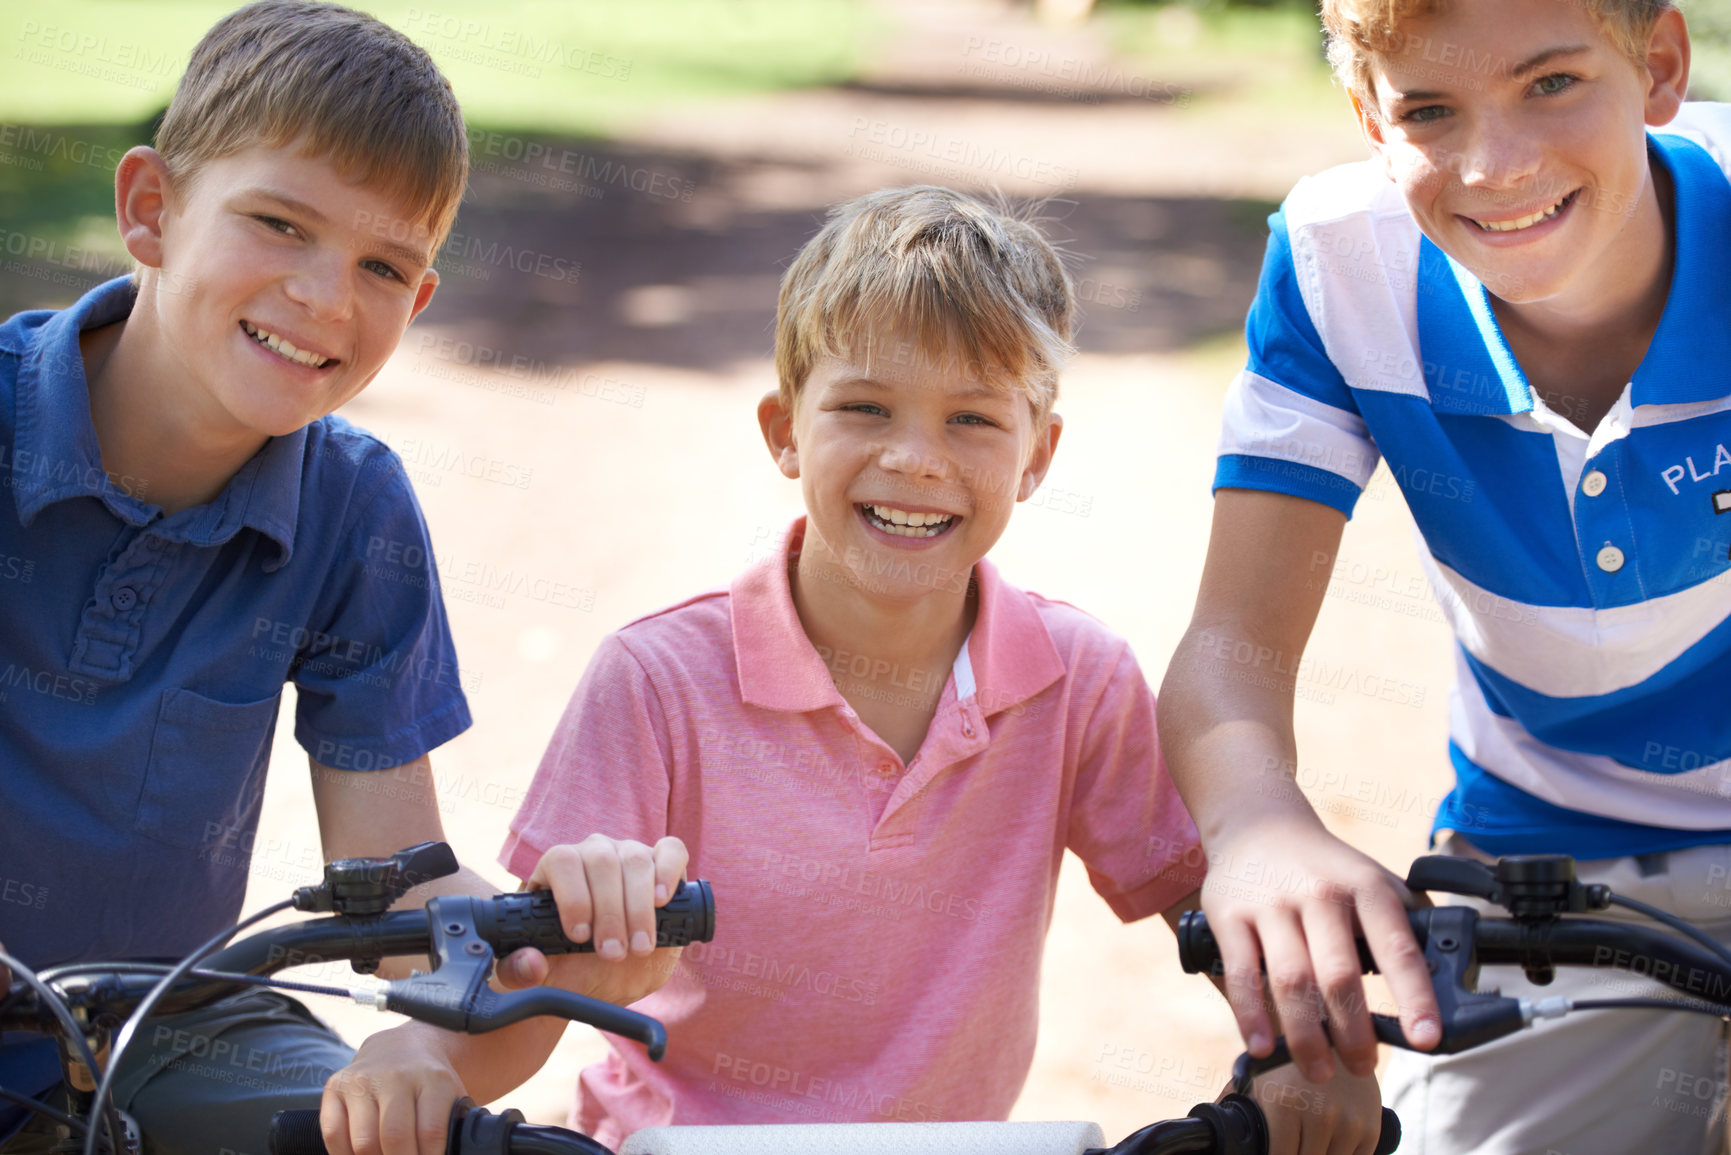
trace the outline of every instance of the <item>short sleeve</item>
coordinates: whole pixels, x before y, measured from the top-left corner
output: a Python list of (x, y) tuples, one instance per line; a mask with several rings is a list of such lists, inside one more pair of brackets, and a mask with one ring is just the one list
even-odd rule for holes
[(1246, 323), (1249, 362), (1228, 391), (1214, 488), (1242, 488), (1284, 493), (1328, 505), (1349, 516), (1377, 463), (1378, 453), (1341, 372), (1329, 357), (1305, 303), (1294, 264), (1291, 242), (1283, 213), (1270, 217), (1271, 230), (1257, 293)]
[(337, 769), (368, 770), (387, 768), (417, 759), (469, 727), (470, 715), (442, 598), (428, 529), (399, 459), (385, 451), (367, 460), (370, 488), (363, 489), (306, 631), (306, 642), (296, 657), (290, 675), (297, 688), (296, 738), (314, 760)]
[(509, 834), (499, 861), (519, 878), (527, 878), (548, 848), (579, 841), (596, 832), (651, 844), (666, 835), (671, 774), (667, 723), (650, 676), (617, 633), (604, 639), (583, 675), (545, 753), (524, 802), (511, 823)]
[(1134, 921), (1165, 909), (1201, 885), (1199, 836), (1159, 754), (1154, 697), (1128, 646), (1123, 645), (1090, 715), (1079, 748), (1079, 761), (1072, 794), (1067, 844), (1087, 866), (1091, 884), (1123, 922)]

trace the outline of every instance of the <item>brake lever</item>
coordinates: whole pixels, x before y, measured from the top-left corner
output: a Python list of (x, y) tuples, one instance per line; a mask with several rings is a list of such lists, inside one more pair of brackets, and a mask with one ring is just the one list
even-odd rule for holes
[[(1427, 1052), (1412, 1045), (1394, 1016), (1371, 1014), (1374, 1035), (1380, 1043), (1428, 1054), (1455, 1054), (1523, 1029), (1532, 1021), (1535, 1009), (1524, 1000), (1500, 995), (1499, 991), (1477, 991), (1478, 965), (1474, 945), (1478, 911), (1466, 906), (1434, 907), (1422, 912), (1426, 917), (1426, 931), (1421, 937), (1426, 965), (1432, 977), (1440, 1015), (1442, 1035), (1438, 1045)], [(1259, 1059), (1245, 1051), (1233, 1065), (1234, 1091), (1247, 1095), (1255, 1077), (1292, 1061), (1283, 1035), (1269, 1055)], [(1323, 1023), (1325, 1037), (1329, 1026)]]
[(494, 948), (477, 932), (471, 897), (456, 894), (430, 900), (427, 905), (432, 970), (386, 984), (383, 989), (356, 996), (357, 1000), (439, 1027), (468, 1034), (486, 1033), (532, 1017), (547, 1015), (585, 1023), (644, 1044), (652, 1060), (660, 1061), (666, 1051), (666, 1029), (654, 1018), (560, 988), (538, 987), (523, 991), (497, 993), (486, 984), (495, 962)]
[(1471, 859), (1444, 855), (1425, 855), (1414, 860), (1405, 881), (1406, 886), (1412, 891), (1435, 891), (1478, 898), (1501, 905), (1501, 895), (1497, 877), (1490, 865)]

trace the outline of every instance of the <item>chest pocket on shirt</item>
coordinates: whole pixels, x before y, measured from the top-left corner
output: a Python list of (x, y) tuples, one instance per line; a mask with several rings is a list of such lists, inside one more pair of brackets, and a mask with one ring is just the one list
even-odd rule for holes
[(184, 689), (172, 689), (163, 694), (134, 827), (137, 832), (170, 845), (189, 847), (225, 842), (233, 844), (250, 832), (257, 814), (281, 693), (256, 702), (237, 704), (220, 702)]

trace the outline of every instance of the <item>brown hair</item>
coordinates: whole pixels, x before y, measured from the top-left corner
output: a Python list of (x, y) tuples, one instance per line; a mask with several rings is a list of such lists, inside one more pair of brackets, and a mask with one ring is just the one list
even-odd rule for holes
[(784, 276), (779, 296), (775, 344), (780, 396), (790, 408), (819, 356), (843, 354), (877, 326), (910, 338), (925, 355), (963, 354), (967, 371), (980, 373), (991, 383), (1025, 391), (1037, 415), (1047, 414), (1056, 399), (1058, 372), (1071, 355), (1075, 307), (1073, 289), (1058, 254), (1033, 224), (944, 187), (917, 186), (871, 193), (834, 208), (825, 227), (804, 246)]
[[(1371, 56), (1399, 50), (1404, 40), (1399, 27), (1404, 20), (1437, 14), (1447, 0), (1321, 0), (1320, 15), (1327, 35), (1329, 60), (1340, 83), (1374, 110), (1373, 87), (1370, 76)], [(1638, 64), (1645, 62), (1648, 42), (1659, 16), (1674, 5), (1667, 0), (1564, 0), (1583, 4), (1605, 35), (1627, 57)]]
[(435, 245), (442, 241), (456, 215), (468, 173), (468, 147), (462, 115), (450, 85), (424, 50), (374, 17), (319, 0), (259, 0), (218, 21), (197, 45), (158, 131), (155, 144), (176, 180), (190, 187), (204, 164), (257, 145), (280, 148), (298, 142), (308, 155), (328, 159), (347, 176), (385, 192), (414, 210)]

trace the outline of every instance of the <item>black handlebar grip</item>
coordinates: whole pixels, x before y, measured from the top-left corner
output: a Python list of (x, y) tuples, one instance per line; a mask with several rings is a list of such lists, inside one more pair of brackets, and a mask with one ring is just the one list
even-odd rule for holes
[(1203, 913), (1198, 910), (1189, 910), (1181, 915), (1177, 936), (1181, 969), (1187, 974), (1212, 974), (1220, 967), (1220, 958), (1218, 945)]
[[(546, 954), (585, 953), (595, 950), (594, 941), (574, 943), (565, 935), (551, 891), (535, 890), (475, 902), (476, 933), (492, 945), (499, 958), (523, 947), (533, 947)], [(665, 905), (656, 911), (657, 947), (681, 946), (714, 940), (715, 913), (712, 889), (707, 879), (683, 881)]]
[(323, 1139), (318, 1109), (297, 1109), (276, 1112), (271, 1119), (269, 1134), (269, 1155), (327, 1155), (327, 1149)]
[[(1222, 971), (1222, 963), (1217, 942), (1202, 911), (1193, 909), (1182, 914), (1177, 935), (1180, 964), (1185, 973), (1219, 975)], [(1362, 974), (1379, 973), (1379, 969), (1367, 943), (1361, 937), (1356, 940)]]
[(1378, 1142), (1374, 1150), (1375, 1155), (1388, 1155), (1397, 1150), (1402, 1138), (1402, 1128), (1397, 1113), (1386, 1107), (1382, 1109), (1381, 1128)]

